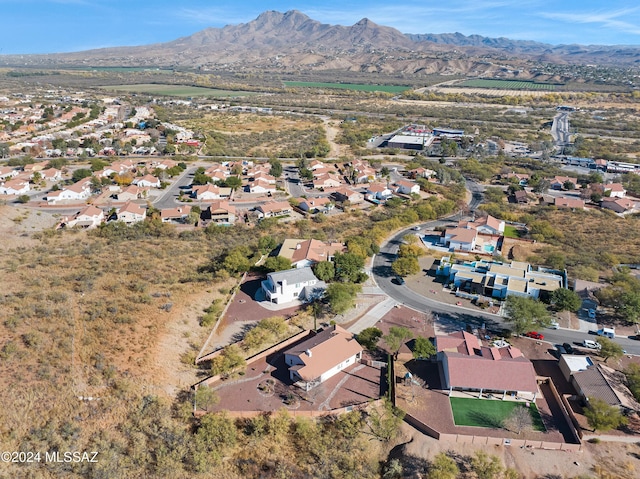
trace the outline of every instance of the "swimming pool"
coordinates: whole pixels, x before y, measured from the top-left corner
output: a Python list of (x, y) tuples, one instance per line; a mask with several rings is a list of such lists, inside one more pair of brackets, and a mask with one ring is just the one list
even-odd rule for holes
[(485, 244), (484, 246), (483, 244), (483, 250), (488, 253), (493, 253), (495, 249), (495, 246), (489, 244)]

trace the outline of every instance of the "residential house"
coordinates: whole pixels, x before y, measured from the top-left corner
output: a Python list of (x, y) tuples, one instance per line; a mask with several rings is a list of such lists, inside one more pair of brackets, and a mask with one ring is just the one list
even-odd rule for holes
[(133, 184), (128, 186), (123, 190), (116, 195), (116, 199), (119, 201), (129, 201), (146, 198), (150, 189), (141, 187)]
[(585, 201), (579, 198), (563, 197), (554, 197), (554, 205), (558, 208), (581, 209), (585, 208)]
[(500, 347), (483, 346), (482, 342), (475, 336), (464, 331), (460, 331), (444, 336), (436, 336), (435, 341), (437, 353), (437, 360), (441, 363), (443, 375), (443, 389), (449, 390), (449, 396), (454, 390), (471, 391), (477, 392), (480, 399), (487, 395), (500, 395), (503, 400), (510, 397), (535, 401), (538, 394), (537, 376), (532, 363), (524, 357), (520, 350), (512, 346)]
[(627, 198), (603, 198), (600, 205), (603, 208), (611, 210), (619, 214), (625, 213), (635, 209), (636, 205), (635, 203)]
[(602, 400), (611, 406), (617, 407), (624, 411), (640, 411), (640, 405), (635, 399), (626, 385), (627, 381), (623, 373), (614, 370), (601, 363), (594, 363), (590, 356), (578, 355), (561, 355), (558, 365), (566, 380), (571, 383), (584, 403), (588, 404), (590, 398), (596, 398)]
[(607, 195), (612, 198), (624, 198), (626, 194), (626, 191), (622, 184), (618, 183), (610, 183), (604, 185), (604, 191), (605, 195)]
[(127, 224), (131, 224), (143, 221), (146, 217), (146, 209), (135, 203), (131, 201), (127, 201), (123, 206), (119, 208), (116, 215), (117, 221), (121, 221)]
[(384, 201), (392, 196), (393, 192), (388, 188), (386, 184), (382, 183), (372, 183), (366, 188), (365, 198), (369, 200)]
[(258, 178), (253, 181), (248, 183), (245, 187), (245, 191), (250, 193), (263, 194), (270, 194), (275, 193), (277, 189), (275, 183), (271, 183), (266, 180), (262, 178)]
[(550, 187), (555, 190), (560, 190), (564, 189), (564, 186), (566, 182), (573, 184), (575, 188), (578, 185), (576, 177), (556, 176), (550, 180)]
[(253, 175), (254, 182), (259, 180), (264, 183), (268, 183), (274, 185), (276, 184), (276, 178), (273, 176), (267, 173), (260, 171)]
[(14, 178), (19, 174), (18, 170), (14, 169), (11, 167), (0, 167), (0, 181), (8, 180), (12, 178)]
[(462, 227), (475, 229), (478, 233), (493, 235), (503, 235), (505, 227), (505, 222), (494, 217), (490, 215), (487, 216), (479, 218), (472, 222), (460, 222), (458, 226)]
[(363, 349), (352, 334), (338, 325), (333, 325), (316, 333), (312, 332), (308, 339), (284, 351), (284, 360), (289, 369), (290, 378), (298, 386), (307, 391), (327, 380), (346, 368), (358, 363), (362, 356)]
[(300, 199), (298, 206), (302, 211), (313, 213), (322, 212), (326, 213), (332, 209), (333, 205), (328, 197), (320, 197), (318, 198)]
[(223, 200), (215, 200), (209, 204), (208, 208), (202, 212), (201, 218), (206, 222), (212, 222), (223, 225), (233, 225), (235, 222), (237, 217), (236, 212), (236, 208), (227, 201)]
[(90, 229), (95, 228), (101, 224), (104, 221), (105, 217), (103, 210), (93, 205), (88, 205), (71, 218), (64, 221), (64, 225), (67, 227), (76, 227)]
[(190, 205), (181, 205), (174, 208), (165, 208), (160, 211), (160, 217), (162, 222), (167, 223), (171, 222), (184, 223), (191, 212), (192, 209)]
[(18, 179), (10, 179), (12, 180), (5, 181), (0, 184), (0, 194), (7, 195), (22, 195), (30, 191), (30, 187), (29, 182), (24, 180)]
[(517, 173), (512, 172), (506, 175), (506, 178), (510, 180), (515, 180), (519, 186), (526, 186), (530, 180), (530, 175)]
[(279, 250), (278, 255), (290, 260), (292, 265), (297, 268), (309, 267), (319, 262), (332, 260), (336, 252), (342, 253), (346, 252), (346, 248), (344, 244), (336, 242), (325, 242), (313, 239), (306, 240), (300, 239), (285, 239)]
[(308, 169), (312, 171), (315, 171), (319, 169), (327, 168), (326, 164), (318, 160), (312, 160), (309, 164)]
[(513, 201), (517, 204), (528, 204), (529, 200), (527, 192), (523, 190), (518, 190), (513, 193)]
[(132, 183), (140, 187), (147, 188), (152, 188), (150, 187), (158, 188), (161, 186), (161, 182), (159, 178), (149, 174), (141, 177), (137, 177), (133, 179)]
[(476, 248), (477, 232), (474, 228), (457, 227), (455, 228), (447, 228), (444, 232), (440, 242), (452, 250), (471, 251)]
[(227, 187), (220, 187), (210, 184), (205, 185), (193, 186), (191, 196), (196, 199), (202, 201), (209, 201), (213, 200), (226, 199), (230, 198), (231, 194), (231, 188)]
[(166, 159), (160, 162), (155, 162), (153, 165), (154, 168), (157, 168), (162, 170), (166, 170), (174, 167), (178, 165), (178, 162), (168, 159)]
[(262, 281), (261, 285), (262, 291), (267, 301), (277, 304), (287, 303), (298, 300), (306, 301), (310, 301), (321, 296), (326, 288), (326, 284), (316, 278), (310, 267), (304, 267), (269, 273), (266, 280)]
[(510, 295), (538, 298), (548, 296), (555, 290), (566, 286), (564, 277), (558, 274), (540, 268), (536, 271), (532, 269), (529, 263), (512, 261), (508, 264), (493, 261), (481, 260), (456, 264), (449, 264), (448, 258), (442, 258), (441, 267), (437, 274), (448, 276), (454, 287), (497, 299), (504, 299)]
[(427, 179), (430, 178), (436, 174), (435, 171), (421, 167), (417, 168), (409, 171), (410, 177), (415, 179), (416, 178), (423, 178)]
[(356, 191), (346, 187), (342, 187), (334, 190), (331, 192), (330, 196), (335, 202), (339, 203), (343, 203), (348, 202), (352, 204), (357, 204), (363, 202), (363, 195)]
[(62, 201), (83, 201), (88, 199), (91, 195), (91, 183), (84, 180), (81, 180), (58, 191), (50, 191), (45, 198), (48, 204), (56, 204)]
[(49, 168), (42, 170), (40, 173), (42, 179), (46, 181), (58, 181), (62, 180), (62, 172), (59, 170), (55, 168)]
[(274, 201), (265, 203), (256, 207), (257, 214), (259, 219), (265, 218), (283, 216), (291, 214), (293, 210), (290, 204), (286, 201)]
[(342, 184), (340, 177), (338, 175), (329, 173), (324, 173), (313, 180), (313, 184), (314, 188), (319, 189), (338, 187), (340, 187)]
[(396, 189), (396, 193), (408, 195), (413, 194), (411, 193), (419, 194), (420, 186), (416, 183), (411, 181), (405, 180), (398, 180), (396, 183), (397, 188)]

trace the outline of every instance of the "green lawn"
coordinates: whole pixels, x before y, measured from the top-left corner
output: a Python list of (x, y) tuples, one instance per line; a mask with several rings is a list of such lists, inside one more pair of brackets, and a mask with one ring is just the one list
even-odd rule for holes
[(255, 95), (257, 93), (242, 91), (233, 91), (183, 85), (157, 84), (133, 84), (129, 85), (103, 86), (104, 89), (110, 90), (139, 93), (154, 94), (167, 96), (190, 97), (235, 97)]
[[(511, 401), (489, 400), (480, 399), (451, 397), (450, 401), (454, 419), (454, 423), (458, 426), (469, 426), (489, 428), (502, 428), (503, 421), (507, 418), (516, 407), (526, 407), (523, 403)], [(542, 432), (546, 430), (536, 406), (534, 403), (530, 403), (529, 410), (532, 417), (534, 430)]]
[(513, 226), (507, 225), (505, 226), (504, 235), (505, 237), (514, 238), (518, 238), (522, 235), (520, 235), (520, 231), (515, 227)]

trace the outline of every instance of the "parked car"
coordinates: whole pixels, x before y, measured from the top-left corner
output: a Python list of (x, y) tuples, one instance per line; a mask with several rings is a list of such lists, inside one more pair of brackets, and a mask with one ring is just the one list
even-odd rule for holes
[(415, 226), (412, 228), (413, 229), (411, 230), (418, 231), (422, 228), (419, 226)]
[(566, 349), (562, 346), (560, 345), (556, 345), (556, 348), (558, 356), (565, 354), (567, 354), (567, 353)]
[(583, 342), (583, 346), (586, 348), (590, 349), (599, 350), (601, 349), (601, 347), (600, 343), (597, 342), (592, 340), (585, 339)]
[(396, 278), (396, 283), (399, 285), (404, 285), (405, 283), (404, 277), (398, 276)]
[(588, 317), (591, 319), (595, 319), (596, 317), (596, 310), (594, 309), (589, 309), (588, 312)]
[(528, 337), (539, 340), (543, 340), (544, 338), (545, 337), (541, 334), (535, 331), (533, 331), (526, 333), (525, 336)]
[(560, 327), (558, 322), (556, 321), (552, 321), (548, 327), (550, 329), (556, 329), (556, 331)]
[(562, 345), (568, 354), (572, 354), (574, 353), (574, 349), (572, 345), (569, 343), (563, 343)]

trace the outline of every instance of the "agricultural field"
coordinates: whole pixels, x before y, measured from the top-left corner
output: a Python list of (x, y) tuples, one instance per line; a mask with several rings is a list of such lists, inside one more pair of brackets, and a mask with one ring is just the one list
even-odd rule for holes
[(169, 96), (188, 97), (213, 97), (222, 98), (248, 96), (254, 95), (257, 93), (206, 88), (183, 85), (157, 84), (133, 84), (131, 85), (123, 85), (107, 86), (101, 87), (107, 90), (134, 93), (143, 93)]
[(458, 87), (477, 88), (499, 89), (504, 90), (535, 90), (554, 91), (558, 85), (545, 83), (539, 83), (528, 81), (506, 80), (484, 79), (474, 79), (472, 80), (467, 80), (457, 84)]
[(399, 93), (407, 90), (411, 88), (406, 86), (388, 85), (356, 84), (346, 83), (333, 83), (313, 82), (291, 81), (284, 82), (286, 87), (320, 88), (353, 90), (355, 91), (376, 92)]

